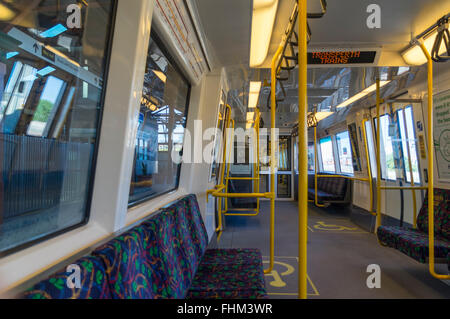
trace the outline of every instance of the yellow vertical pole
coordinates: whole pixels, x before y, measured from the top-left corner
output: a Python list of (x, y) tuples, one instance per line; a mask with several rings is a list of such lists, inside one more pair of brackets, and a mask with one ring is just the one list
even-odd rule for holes
[(367, 167), (368, 177), (370, 197), (369, 199), (370, 205), (370, 210), (369, 210), (372, 214), (373, 210), (373, 187), (372, 172), (369, 154), (367, 139), (367, 134), (365, 126), (365, 124), (367, 120), (363, 120), (362, 123), (363, 138), (364, 138), (365, 151)]
[[(227, 144), (228, 140), (227, 137), (228, 129), (230, 125), (231, 117), (231, 107), (228, 105), (226, 105), (226, 115), (228, 115), (226, 122), (225, 128), (226, 130), (224, 136), (223, 146), (222, 163), (222, 167), (220, 171), (220, 184), (218, 185), (225, 185), (224, 182), (224, 178), (225, 172), (227, 169)], [(222, 231), (222, 200), (223, 199), (219, 198), (218, 203), (219, 208), (218, 211), (218, 217), (219, 221), (218, 226), (216, 229), (216, 232)], [(226, 197), (225, 200), (227, 200)]]
[[(408, 131), (406, 125), (406, 113), (404, 109), (403, 112), (403, 118), (405, 125), (406, 142), (407, 146), (407, 151), (409, 170), (410, 178), (411, 182), (411, 186), (414, 186), (414, 180), (412, 164), (411, 158), (410, 145)], [(413, 228), (416, 229), (417, 225), (416, 221), (417, 217), (417, 210), (416, 191), (413, 189), (411, 189), (412, 194), (413, 206)]]
[[(229, 181), (230, 175), (230, 171), (231, 163), (228, 163), (226, 167), (227, 167), (226, 181), (225, 192), (226, 193), (228, 193)], [(231, 121), (230, 119), (232, 132), (230, 143), (234, 142), (233, 141), (234, 131), (235, 126), (235, 122), (232, 118)], [(228, 199), (225, 199), (225, 206), (224, 213), (228, 212)], [(232, 153), (231, 151), (230, 154)], [(232, 145), (234, 144), (230, 144)], [(229, 156), (228, 157), (229, 159)]]
[(308, 230), (307, 226), (308, 218), (308, 191), (307, 142), (307, 110), (308, 106), (307, 99), (307, 0), (298, 0), (298, 24), (299, 28), (298, 33), (298, 67), (299, 71), (298, 92), (299, 99), (298, 106), (298, 131), (299, 145), (298, 149), (299, 175), (298, 187), (299, 185), (298, 204), (299, 214), (298, 235), (298, 251), (299, 256), (298, 263), (298, 299), (307, 299), (307, 235)]
[(435, 272), (435, 265), (434, 226), (434, 152), (433, 154), (434, 146), (433, 112), (433, 63), (429, 53), (421, 40), (419, 44), (424, 54), (427, 58), (428, 84), (428, 157), (428, 219), (429, 251), (429, 271), (432, 276), (438, 279), (446, 280), (450, 279), (450, 275), (440, 275)]
[(275, 133), (276, 123), (276, 77), (277, 73), (276, 66), (278, 60), (282, 52), (283, 47), (281, 45), (277, 50), (272, 60), (271, 65), (271, 146), (271, 153), (270, 186), (270, 191), (271, 195), (270, 202), (270, 252), (269, 265), (268, 269), (264, 271), (265, 275), (271, 272), (273, 268), (274, 264), (274, 240), (275, 206), (275, 173), (276, 164), (275, 147), (273, 147), (276, 139)]
[(381, 163), (380, 165), (381, 157), (381, 132), (380, 109), (380, 80), (378, 77), (376, 80), (376, 101), (377, 123), (377, 180), (377, 191), (376, 220), (375, 233), (377, 233), (377, 229), (381, 224)]

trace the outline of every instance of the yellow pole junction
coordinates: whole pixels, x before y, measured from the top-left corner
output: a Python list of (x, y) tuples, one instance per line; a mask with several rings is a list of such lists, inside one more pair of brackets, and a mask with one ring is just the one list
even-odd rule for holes
[[(272, 273), (274, 265), (274, 258), (275, 204), (275, 184), (276, 164), (275, 147), (272, 147), (271, 156), (271, 181), (270, 192), (263, 193), (259, 193), (260, 184), (259, 177), (260, 172), (259, 159), (259, 129), (261, 114), (257, 108), (257, 116), (255, 122), (255, 126), (257, 138), (257, 164), (253, 167), (256, 172), (257, 178), (233, 178), (229, 176), (229, 169), (230, 163), (226, 163), (227, 149), (227, 135), (225, 135), (223, 161), (224, 165), (220, 175), (220, 185), (216, 185), (214, 189), (206, 190), (207, 196), (211, 195), (218, 198), (218, 226), (216, 230), (219, 234), (218, 239), (220, 238), (223, 229), (222, 216), (222, 198), (228, 199), (229, 198), (257, 198), (257, 214), (232, 213), (224, 214), (225, 215), (255, 216), (259, 214), (259, 198), (265, 198), (270, 199), (270, 247), (269, 268), (264, 270), (264, 274)], [(281, 55), (283, 47), (280, 47), (277, 51), (273, 58), (271, 76), (272, 80), (271, 87), (271, 100), (272, 104), (271, 113), (271, 132), (272, 146), (276, 142), (275, 128), (276, 96), (276, 64)], [(233, 179), (240, 180), (256, 180), (256, 193), (228, 193), (228, 181)], [(226, 128), (230, 127), (231, 118), (228, 118)], [(225, 171), (227, 169), (226, 184), (224, 184)], [(228, 113), (231, 117), (231, 107), (227, 106), (230, 109)], [(232, 126), (234, 129), (234, 120)], [(227, 211), (227, 205), (225, 211)]]
[(438, 279), (446, 280), (450, 279), (450, 275), (437, 274), (435, 271), (435, 256), (434, 233), (434, 188), (433, 190), (434, 182), (434, 156), (433, 152), (434, 148), (433, 107), (433, 63), (430, 54), (424, 45), (422, 40), (418, 42), (424, 54), (427, 58), (428, 82), (428, 219), (429, 251), (429, 271), (432, 276)]
[[(298, 163), (299, 177), (298, 184), (299, 188), (298, 201), (298, 271), (298, 299), (307, 299), (307, 264), (308, 206), (308, 156), (307, 151), (308, 147), (307, 118), (308, 105), (307, 100), (307, 36), (308, 32), (307, 27), (307, 0), (298, 0), (298, 68), (299, 72), (298, 81), (298, 95), (299, 99), (298, 104)], [(274, 113), (274, 106), (272, 110)]]

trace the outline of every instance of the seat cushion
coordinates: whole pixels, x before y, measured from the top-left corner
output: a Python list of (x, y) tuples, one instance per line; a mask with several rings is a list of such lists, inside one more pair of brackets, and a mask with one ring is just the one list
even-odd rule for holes
[[(404, 233), (399, 235), (397, 249), (402, 252), (411, 257), (422, 263), (426, 263), (429, 255), (429, 247), (428, 234), (423, 233), (418, 231), (416, 232)], [(435, 250), (435, 258), (446, 258), (450, 251), (450, 241), (440, 237), (436, 237), (434, 242)]]
[(262, 265), (261, 262), (262, 258), (261, 253), (258, 249), (207, 249), (202, 259), (201, 264), (225, 264), (229, 265), (234, 264), (255, 264)]
[(419, 231), (409, 228), (404, 228), (392, 226), (380, 226), (377, 230), (377, 235), (380, 242), (385, 245), (393, 248), (397, 248), (400, 235), (405, 234), (413, 234), (418, 232)]
[(68, 288), (67, 281), (72, 273), (67, 273), (65, 269), (58, 272), (47, 279), (37, 284), (28, 290), (23, 294), (23, 298), (28, 299), (111, 299), (112, 296), (109, 284), (106, 278), (105, 266), (100, 258), (92, 256), (84, 257), (72, 264), (80, 266), (80, 272), (81, 288)]
[(266, 295), (264, 278), (262, 268), (262, 263), (256, 264), (236, 264), (232, 265), (224, 264), (200, 264), (193, 282), (189, 290), (188, 298), (197, 298), (210, 296), (212, 298), (249, 298), (250, 295), (256, 298), (262, 298)]

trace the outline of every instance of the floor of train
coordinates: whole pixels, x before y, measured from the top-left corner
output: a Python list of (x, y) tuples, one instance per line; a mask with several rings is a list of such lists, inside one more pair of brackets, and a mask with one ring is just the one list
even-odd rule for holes
[[(308, 298), (450, 298), (450, 284), (433, 278), (428, 272), (428, 265), (419, 263), (396, 250), (380, 246), (375, 235), (361, 228), (351, 221), (347, 209), (320, 209), (310, 205), (308, 227)], [(298, 209), (296, 202), (277, 201), (276, 205), (275, 264), (273, 272), (265, 276), (269, 298), (296, 298), (297, 293)], [(227, 248), (258, 248), (262, 251), (265, 268), (268, 264), (269, 248), (269, 202), (262, 202), (261, 213), (258, 217), (240, 217), (230, 216), (226, 217), (226, 228), (218, 243), (214, 241), (212, 247)], [(371, 273), (367, 273), (367, 267), (372, 264), (378, 264), (381, 269), (381, 288), (368, 289), (367, 280)], [(448, 265), (437, 265), (437, 270), (445, 273)]]

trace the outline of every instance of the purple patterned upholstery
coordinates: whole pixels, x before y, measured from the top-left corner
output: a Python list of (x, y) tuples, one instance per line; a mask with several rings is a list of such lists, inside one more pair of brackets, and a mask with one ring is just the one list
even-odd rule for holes
[(146, 246), (151, 245), (150, 236), (144, 227), (139, 226), (134, 229), (116, 238), (95, 250), (93, 254), (102, 259), (106, 267), (106, 272), (113, 299), (154, 299), (167, 297), (167, 290), (165, 273), (157, 270), (162, 269), (159, 255), (155, 257), (154, 250)]
[(106, 278), (106, 272), (102, 260), (97, 257), (88, 256), (90, 257), (84, 257), (72, 264), (80, 266), (80, 272), (81, 288), (69, 288), (67, 284), (68, 277), (73, 273), (67, 273), (65, 268), (58, 272), (46, 280), (42, 281), (26, 291), (22, 296), (22, 298), (29, 299), (108, 299), (112, 298), (110, 287)]
[(266, 298), (264, 277), (263, 273), (261, 260), (259, 263), (225, 264), (200, 264), (193, 282), (189, 290), (187, 298), (204, 298), (208, 297), (215, 298), (239, 298), (243, 299), (250, 298)]
[[(377, 235), (379, 240), (382, 244), (396, 249), (400, 251), (422, 263), (426, 263), (429, 254), (428, 233), (428, 197), (426, 194), (424, 202), (417, 218), (417, 230), (407, 228), (380, 226), (377, 231)], [(435, 258), (445, 258), (450, 251), (449, 229), (450, 225), (449, 219), (450, 209), (449, 202), (450, 194), (450, 190), (434, 189), (435, 202), (434, 204), (435, 224)]]
[(91, 256), (80, 259), (78, 263), (82, 271), (82, 289), (69, 289), (65, 284), (67, 275), (63, 271), (40, 283), (25, 293), (24, 298), (106, 298), (125, 299), (188, 298), (262, 298), (266, 297), (261, 253), (254, 249), (207, 250), (208, 238), (195, 195), (190, 195), (163, 209), (153, 216), (139, 225), (94, 250)]
[(262, 259), (261, 252), (257, 249), (207, 249), (202, 259), (202, 264), (260, 264)]

